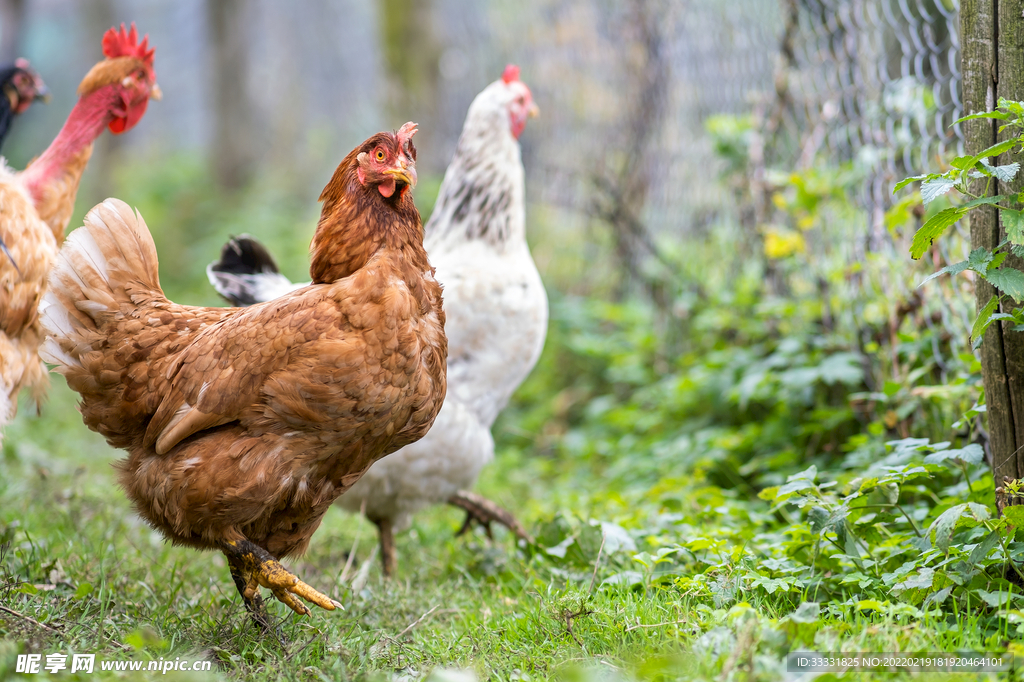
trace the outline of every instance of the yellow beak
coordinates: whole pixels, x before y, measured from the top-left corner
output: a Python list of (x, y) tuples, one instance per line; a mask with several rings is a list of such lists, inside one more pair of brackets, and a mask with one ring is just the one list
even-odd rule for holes
[(162, 91), (158, 84), (154, 84), (151, 90), (150, 94), (150, 98), (159, 102), (162, 98)]
[(540, 110), (536, 103), (531, 102), (531, 104), (527, 112), (528, 118), (537, 118), (540, 114)]
[(411, 187), (415, 187), (417, 182), (417, 175), (415, 169), (412, 167), (406, 167), (403, 161), (402, 163), (402, 168), (397, 168), (393, 167), (387, 169), (383, 172), (394, 177), (396, 181), (401, 181), (410, 186)]

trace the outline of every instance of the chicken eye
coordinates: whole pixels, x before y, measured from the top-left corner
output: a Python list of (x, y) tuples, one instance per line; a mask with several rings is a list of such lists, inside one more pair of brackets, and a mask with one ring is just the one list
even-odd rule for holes
[(378, 149), (376, 153), (376, 158), (379, 162), (383, 162), (385, 158), (385, 155), (383, 151)]

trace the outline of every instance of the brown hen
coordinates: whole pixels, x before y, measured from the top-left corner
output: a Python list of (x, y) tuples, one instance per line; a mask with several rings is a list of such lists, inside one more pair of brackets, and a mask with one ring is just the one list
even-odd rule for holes
[(269, 303), (243, 308), (204, 308), (179, 305), (166, 300), (159, 286), (156, 249), (142, 217), (114, 198), (94, 208), (62, 248), (41, 313), (48, 337), (42, 351), (80, 395), (84, 422), (130, 456), (119, 463), (121, 484), (141, 515), (176, 544), (224, 552), (236, 584), (256, 622), (266, 624), (257, 586), (269, 587), (278, 598), (301, 615), (310, 613), (299, 597), (330, 610), (338, 604), (286, 571), (276, 559), (303, 552), (327, 509), (374, 461), (425, 435), (444, 400), (447, 345), (440, 291), (422, 244), (422, 226), (409, 189), (415, 182), (414, 123), (393, 134), (380, 132), (349, 153), (321, 195), (322, 213), (312, 244), (311, 285)]

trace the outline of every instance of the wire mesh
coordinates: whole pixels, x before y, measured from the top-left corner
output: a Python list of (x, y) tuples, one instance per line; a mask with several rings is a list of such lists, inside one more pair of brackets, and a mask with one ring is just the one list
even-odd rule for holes
[[(962, 151), (962, 131), (951, 123), (961, 115), (957, 0), (736, 0), (729, 2), (655, 3), (669, 78), (656, 134), (646, 141), (647, 175), (645, 222), (653, 232), (680, 233), (730, 201), (714, 172), (713, 150), (703, 127), (712, 115), (779, 111), (781, 126), (765, 151), (768, 163), (780, 168), (807, 167), (817, 163), (851, 163), (866, 177), (860, 200), (877, 232), (895, 182)], [(525, 6), (513, 16), (500, 13), (502, 2), (491, 3), (491, 33), (454, 35), (463, 50), (515, 52), (525, 37), (530, 49), (521, 51), (525, 78), (533, 80), (546, 115), (541, 138), (525, 137), (532, 200), (587, 212), (592, 206), (592, 177), (629, 154), (630, 130), (646, 112), (636, 106), (643, 80), (652, 77), (636, 54), (645, 47), (636, 37), (627, 3), (547, 0)], [(496, 22), (507, 30), (494, 31)]]
[(895, 181), (908, 173), (936, 165), (936, 161), (962, 149), (962, 132), (952, 124), (961, 114), (958, 29), (958, 4), (952, 0), (786, 0), (790, 14), (800, 23), (793, 41), (794, 53), (786, 71), (793, 95), (793, 126), (808, 131), (799, 161), (805, 161), (821, 146), (834, 160), (863, 162), (871, 170), (864, 200), (871, 207), (885, 206)]

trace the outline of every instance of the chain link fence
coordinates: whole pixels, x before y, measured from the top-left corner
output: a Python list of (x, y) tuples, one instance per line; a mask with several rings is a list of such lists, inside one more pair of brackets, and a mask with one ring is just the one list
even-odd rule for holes
[(785, 0), (788, 44), (781, 45), (787, 57), (785, 67), (789, 98), (787, 115), (793, 131), (801, 131), (801, 149), (796, 165), (806, 165), (820, 151), (839, 161), (858, 161), (871, 170), (864, 197), (866, 206), (876, 209), (887, 205), (893, 184), (905, 175), (917, 172), (962, 149), (962, 132), (952, 124), (961, 114), (958, 29), (958, 4), (953, 0)]
[[(474, 27), (489, 26), (491, 30), (451, 36), (474, 63), (486, 63), (484, 54), (515, 53), (525, 40), (530, 49), (521, 51), (524, 77), (534, 89), (545, 113), (538, 135), (524, 136), (531, 200), (565, 207), (577, 215), (605, 218), (615, 211), (613, 193), (643, 195), (642, 222), (653, 235), (680, 234), (705, 226), (734, 201), (717, 176), (718, 164), (705, 126), (710, 117), (721, 114), (753, 115), (756, 126), (765, 127), (763, 161), (769, 168), (800, 169), (823, 163), (852, 165), (864, 179), (858, 198), (877, 241), (884, 238), (882, 220), (896, 180), (935, 166), (962, 150), (962, 131), (952, 123), (961, 115), (957, 0), (754, 0), (620, 3), (583, 0), (540, 0), (513, 14), (500, 2), (490, 4), (491, 20), (471, 22)], [(639, 209), (624, 198), (624, 213)]]

